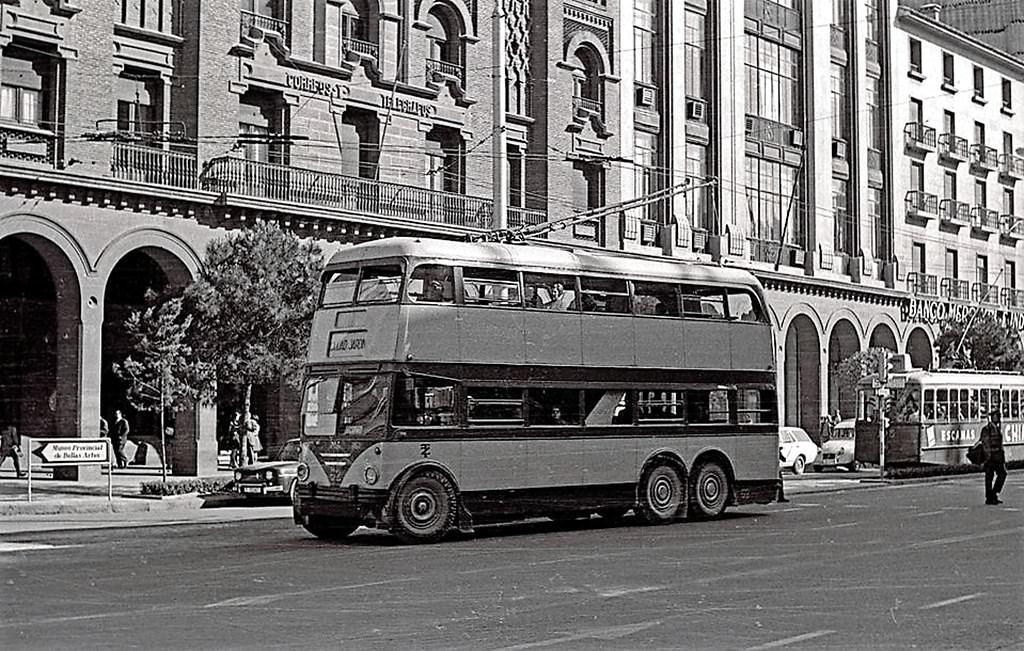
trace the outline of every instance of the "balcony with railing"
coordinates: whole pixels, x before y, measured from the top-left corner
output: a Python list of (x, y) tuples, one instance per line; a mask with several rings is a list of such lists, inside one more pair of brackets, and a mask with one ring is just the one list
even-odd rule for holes
[(972, 298), (975, 302), (988, 305), (999, 305), (1000, 299), (1000, 289), (996, 284), (980, 283), (975, 282), (972, 286)]
[[(493, 207), (491, 199), (426, 189), (418, 187), (277, 164), (254, 161), (231, 157), (220, 157), (211, 160), (201, 175), (200, 186), (203, 190), (299, 204), (322, 206), (359, 213), (471, 228), (491, 228)], [(508, 208), (509, 227), (546, 222), (545, 212), (525, 208)]]
[(971, 300), (971, 287), (969, 281), (955, 278), (945, 277), (941, 281), (940, 287), (941, 295), (951, 300), (967, 301)]
[(999, 231), (1000, 225), (999, 214), (995, 210), (980, 206), (976, 206), (971, 209), (971, 225), (974, 230), (981, 231), (988, 233), (995, 233)]
[(965, 138), (948, 133), (944, 133), (938, 136), (938, 150), (940, 157), (948, 161), (959, 163), (967, 161), (969, 155), (968, 148), (968, 142)]
[(594, 116), (603, 119), (603, 104), (602, 100), (576, 95), (573, 98), (573, 106), (574, 112), (577, 116), (585, 118), (590, 116)]
[(936, 145), (936, 130), (932, 127), (916, 122), (910, 122), (905, 125), (904, 130), (906, 148), (920, 152), (927, 153), (935, 151)]
[(54, 166), (56, 163), (57, 137), (53, 132), (33, 127), (20, 126), (0, 126), (0, 160), (19, 161)]
[(911, 190), (906, 193), (905, 198), (905, 204), (908, 217), (920, 219), (930, 219), (936, 217), (938, 213), (938, 199), (936, 195), (917, 190)]
[(1010, 240), (1024, 240), (1024, 217), (1011, 214), (1002, 214), (999, 219), (1000, 236)]
[(835, 25), (830, 25), (830, 47), (834, 50), (846, 53), (847, 50), (848, 34), (846, 29), (841, 26)]
[(111, 160), (111, 173), (114, 178), (151, 184), (192, 189), (198, 187), (197, 160), (196, 154), (173, 151), (160, 148), (123, 142), (114, 142)]
[(970, 207), (967, 203), (953, 199), (947, 199), (940, 200), (939, 207), (939, 214), (941, 223), (959, 227), (965, 226), (971, 223), (971, 212)]
[(429, 79), (440, 81), (447, 79), (455, 80), (459, 86), (463, 86), (465, 76), (462, 64), (436, 59), (426, 59), (426, 72)]
[(269, 32), (279, 34), (285, 43), (289, 43), (289, 21), (282, 19), (264, 15), (256, 12), (242, 10), (240, 13), (240, 34), (242, 38), (248, 38), (254, 28), (264, 32)]
[(936, 275), (917, 272), (911, 272), (907, 274), (907, 287), (908, 291), (915, 295), (935, 297), (939, 297), (938, 284), (938, 279)]
[(342, 39), (342, 46), (345, 52), (350, 52), (369, 59), (378, 60), (379, 50), (379, 45), (376, 43), (355, 38), (350, 36), (347, 36)]
[(999, 172), (1002, 177), (1013, 180), (1020, 180), (1024, 179), (1024, 158), (1008, 153), (1003, 153), (998, 156), (998, 160)]
[(866, 60), (868, 64), (878, 68), (880, 65), (880, 47), (878, 42), (869, 39), (865, 41), (866, 51)]
[(1024, 290), (1007, 287), (1001, 290), (1001, 303), (1007, 307), (1017, 309), (1024, 309)]
[(981, 144), (975, 144), (970, 146), (970, 160), (972, 169), (976, 171), (982, 171), (986, 172), (995, 171), (998, 166), (998, 154), (996, 148)]

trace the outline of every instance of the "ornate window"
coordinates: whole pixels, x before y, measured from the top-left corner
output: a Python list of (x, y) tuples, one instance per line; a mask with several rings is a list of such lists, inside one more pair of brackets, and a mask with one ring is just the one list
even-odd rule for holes
[(430, 10), (426, 18), (429, 25), (427, 36), (429, 50), (427, 64), (428, 81), (434, 76), (445, 77), (455, 79), (462, 85), (464, 78), (463, 61), (464, 57), (460, 22), (455, 12), (444, 5), (435, 5)]
[(365, 57), (376, 60), (379, 52), (377, 37), (377, 16), (364, 0), (317, 0), (314, 18), (314, 60), (329, 66), (340, 67), (344, 64), (347, 54), (351, 53), (359, 57)]
[(603, 119), (603, 111), (602, 62), (597, 52), (589, 44), (577, 48), (570, 62), (574, 67), (574, 86), (573, 97), (574, 109), (577, 115), (593, 115)]

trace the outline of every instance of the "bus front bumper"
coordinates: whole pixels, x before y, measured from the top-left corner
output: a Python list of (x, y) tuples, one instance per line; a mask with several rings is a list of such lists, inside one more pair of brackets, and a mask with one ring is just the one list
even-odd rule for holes
[(362, 489), (354, 485), (347, 488), (325, 487), (312, 484), (299, 484), (296, 489), (293, 513), (295, 523), (301, 525), (309, 515), (315, 515), (362, 521), (369, 516), (380, 513), (387, 501), (388, 491), (379, 489), (375, 490)]

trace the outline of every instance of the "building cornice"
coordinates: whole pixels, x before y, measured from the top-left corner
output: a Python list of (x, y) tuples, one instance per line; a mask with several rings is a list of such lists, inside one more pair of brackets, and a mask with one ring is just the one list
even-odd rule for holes
[(907, 292), (885, 288), (880, 288), (808, 276), (800, 276), (758, 269), (750, 269), (751, 273), (760, 280), (766, 289), (798, 294), (880, 305), (899, 306), (909, 301), (911, 295)]
[(960, 44), (964, 50), (968, 50), (980, 59), (985, 59), (992, 65), (1011, 71), (1019, 80), (1024, 80), (1024, 62), (1017, 58), (945, 23), (936, 20), (918, 11), (908, 7), (900, 6), (897, 11), (896, 24), (903, 28), (911, 27), (916, 28), (933, 37), (939, 37)]

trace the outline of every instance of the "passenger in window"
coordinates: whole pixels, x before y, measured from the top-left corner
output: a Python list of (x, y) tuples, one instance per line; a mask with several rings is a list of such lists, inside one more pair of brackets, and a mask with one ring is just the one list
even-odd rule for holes
[(664, 316), (668, 315), (668, 310), (666, 306), (660, 301), (658, 301), (655, 307), (654, 313), (655, 315)]
[(550, 291), (551, 300), (543, 306), (547, 309), (559, 311), (566, 311), (574, 309), (575, 297), (575, 292), (566, 290), (563, 283), (557, 281), (552, 284)]
[(551, 424), (558, 425), (566, 425), (571, 424), (563, 417), (562, 411), (560, 407), (554, 406), (551, 410)]

